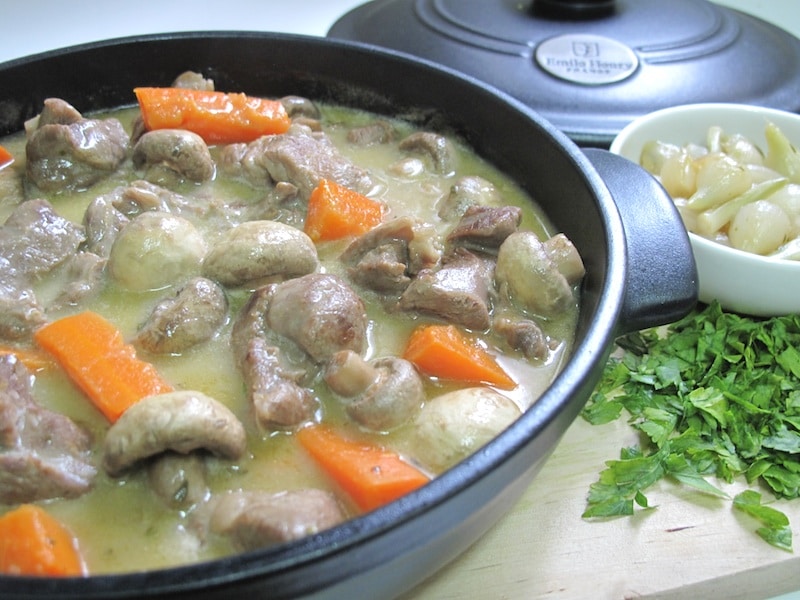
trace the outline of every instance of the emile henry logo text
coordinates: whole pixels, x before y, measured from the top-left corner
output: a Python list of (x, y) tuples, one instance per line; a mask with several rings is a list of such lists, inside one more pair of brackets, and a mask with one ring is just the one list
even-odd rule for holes
[(547, 67), (575, 71), (592, 71), (601, 72), (624, 71), (634, 68), (633, 62), (615, 62), (598, 59), (591, 59), (569, 58), (565, 59), (563, 58), (547, 57), (545, 63)]
[(542, 42), (535, 52), (536, 60), (540, 67), (554, 76), (577, 83), (593, 85), (599, 85), (617, 82), (628, 77), (638, 69), (638, 59), (635, 53), (627, 46), (615, 40), (601, 36), (582, 34), (565, 34)]
[(601, 59), (601, 48), (598, 42), (589, 43), (581, 41), (573, 41), (571, 45), (573, 57), (546, 57), (546, 66), (569, 71), (588, 71), (609, 73), (615, 71), (626, 71), (635, 67), (631, 61), (624, 62)]

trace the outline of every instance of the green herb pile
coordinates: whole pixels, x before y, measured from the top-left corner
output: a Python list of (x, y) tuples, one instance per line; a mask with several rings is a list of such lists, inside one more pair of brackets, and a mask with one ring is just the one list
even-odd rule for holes
[[(621, 417), (626, 410), (631, 425), (643, 434), (640, 446), (622, 449), (619, 460), (612, 460), (590, 488), (585, 518), (634, 514), (634, 505), (648, 507), (644, 490), (664, 476), (725, 499), (730, 497), (707, 480), (710, 475), (729, 483), (742, 476), (754, 488), (765, 484), (776, 498), (795, 499), (800, 492), (800, 315), (763, 319), (749, 318), (722, 311), (718, 303), (711, 303), (666, 328), (647, 330), (622, 337), (617, 342), (626, 352), (609, 360), (601, 381), (583, 411), (583, 417), (592, 424), (608, 423)], [(757, 533), (770, 544), (791, 552), (792, 534), (787, 515), (763, 502), (760, 492), (750, 488), (732, 498), (733, 506), (753, 516), (759, 523)]]

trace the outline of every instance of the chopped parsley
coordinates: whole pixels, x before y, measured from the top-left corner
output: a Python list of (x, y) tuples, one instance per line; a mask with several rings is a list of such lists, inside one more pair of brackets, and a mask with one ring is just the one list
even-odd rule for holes
[[(636, 506), (648, 508), (645, 489), (666, 476), (705, 493), (728, 499), (728, 495), (707, 480), (712, 476), (728, 483), (743, 477), (750, 486), (764, 485), (775, 498), (796, 499), (800, 492), (800, 315), (759, 319), (727, 313), (714, 301), (666, 328), (652, 329), (623, 336), (617, 343), (625, 352), (608, 360), (601, 380), (581, 414), (592, 424), (608, 423), (626, 415), (630, 424), (643, 434), (641, 445), (622, 449), (619, 460), (611, 460), (590, 488), (584, 518), (632, 515)], [(732, 506), (755, 518), (760, 523), (756, 533), (773, 546), (792, 552), (792, 533), (786, 514), (761, 502), (761, 493), (748, 489), (732, 498)]]

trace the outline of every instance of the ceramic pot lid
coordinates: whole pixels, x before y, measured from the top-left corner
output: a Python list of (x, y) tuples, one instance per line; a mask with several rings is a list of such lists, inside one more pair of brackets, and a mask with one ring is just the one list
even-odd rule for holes
[(607, 147), (617, 132), (635, 117), (666, 106), (696, 102), (741, 102), (800, 112), (800, 41), (789, 33), (758, 18), (703, 0), (405, 0), (374, 0), (349, 11), (332, 26), (327, 36), (375, 44), (420, 56), (457, 69), (504, 90), (542, 114), (579, 144)]

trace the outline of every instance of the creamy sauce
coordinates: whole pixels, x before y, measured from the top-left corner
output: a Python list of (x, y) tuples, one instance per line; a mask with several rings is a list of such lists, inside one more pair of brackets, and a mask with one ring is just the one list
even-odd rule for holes
[[(169, 509), (149, 490), (144, 468), (114, 480), (100, 470), (93, 490), (79, 499), (47, 501), (47, 509), (66, 524), (77, 537), (92, 574), (159, 568), (218, 557), (233, 551), (226, 540), (213, 538), (200, 543), (192, 527), (192, 513)], [(309, 486), (336, 489), (295, 443), (290, 433), (261, 434), (254, 426), (243, 383), (228, 347), (232, 318), (214, 339), (177, 356), (145, 356), (178, 389), (197, 389), (229, 406), (249, 429), (248, 455), (237, 463), (209, 458), (209, 484), (213, 491), (236, 489), (280, 490)], [(478, 175), (492, 182), (508, 204), (523, 208), (522, 228), (536, 231), (543, 240), (555, 232), (537, 206), (516, 184), (454, 139), (458, 152), (457, 169), (454, 173), (396, 176), (388, 168), (406, 156), (393, 144), (358, 147), (343, 142), (347, 132), (354, 124), (368, 122), (372, 116), (336, 107), (323, 107), (325, 130), (351, 160), (370, 170), (378, 184), (371, 195), (392, 206), (389, 216), (412, 215), (443, 230), (452, 226), (438, 219), (436, 202), (445, 195), (460, 175)], [(568, 355), (577, 317), (577, 307), (558, 320), (540, 323), (550, 336), (563, 342), (548, 362), (539, 365), (511, 355), (497, 356), (499, 363), (522, 385), (507, 393), (524, 411), (548, 385)], [(94, 433), (97, 464), (100, 460), (100, 447), (108, 424), (60, 370), (37, 372), (34, 393), (39, 403), (69, 416)], [(112, 320), (129, 340), (157, 302), (171, 292), (167, 290), (135, 294), (122, 291), (110, 281), (103, 292), (80, 307), (95, 310)], [(385, 312), (373, 292), (363, 292), (371, 322), (367, 357), (400, 354), (412, 327), (422, 319), (418, 316)], [(127, 168), (84, 192), (54, 195), (47, 198), (61, 215), (79, 223), (90, 200), (138, 177)], [(174, 190), (187, 196), (213, 194), (218, 201), (257, 203), (264, 192), (221, 177), (204, 184), (184, 184)], [(323, 419), (343, 423), (346, 419), (341, 406), (319, 381), (314, 391), (323, 402)], [(332, 242), (317, 246), (324, 271), (343, 272), (337, 257), (349, 242)], [(378, 442), (413, 456), (407, 425), (387, 434), (373, 436)], [(0, 141), (19, 159), (12, 169), (24, 169), (24, 139), (20, 134)], [(250, 290), (228, 290), (232, 316), (248, 297)], [(453, 383), (427, 381), (429, 398), (456, 387)], [(103, 116), (116, 116), (129, 128), (138, 111), (128, 109)], [(0, 221), (4, 221), (15, 205), (0, 199)], [(0, 174), (0, 195), (9, 185), (11, 168)], [(43, 282), (37, 291), (46, 299), (53, 282)], [(410, 133), (410, 125), (396, 123)], [(352, 515), (357, 511), (343, 500)], [(209, 225), (197, 221), (197, 226), (205, 229)], [(364, 435), (352, 426), (354, 435)], [(0, 513), (13, 507), (0, 507)]]

